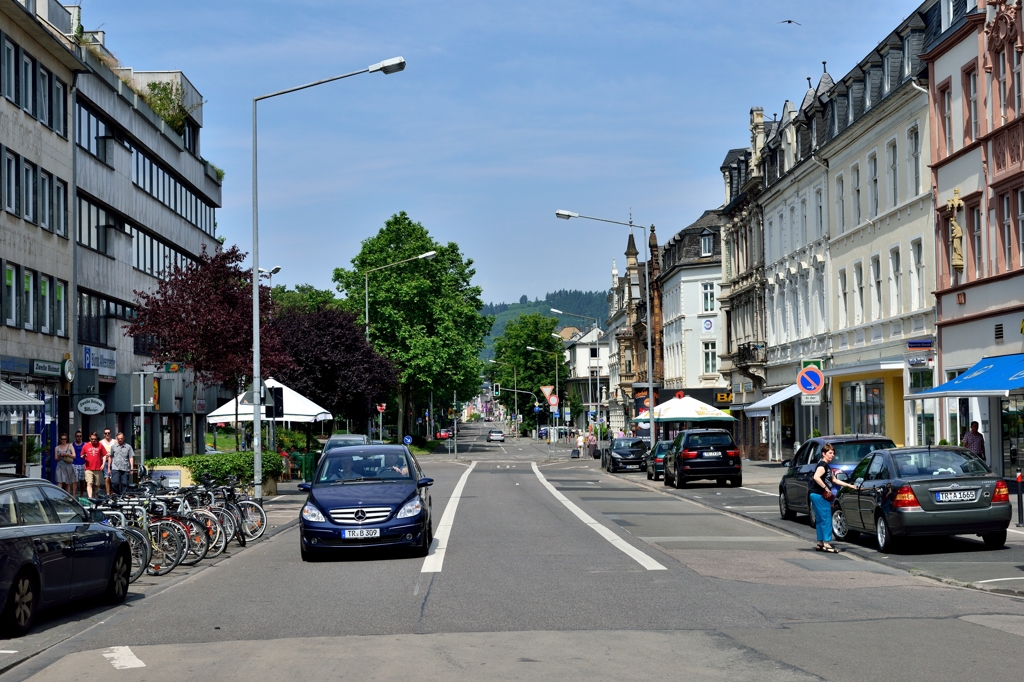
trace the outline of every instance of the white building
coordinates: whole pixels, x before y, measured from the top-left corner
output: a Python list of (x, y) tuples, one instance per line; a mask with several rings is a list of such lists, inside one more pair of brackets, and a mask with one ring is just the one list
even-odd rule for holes
[(586, 423), (585, 411), (595, 411), (604, 417), (605, 411), (600, 407), (607, 404), (609, 380), (609, 337), (597, 327), (587, 331), (576, 334), (565, 342), (565, 358), (570, 370), (570, 375), (563, 378), (565, 389), (564, 393), (569, 396), (578, 395), (581, 399), (581, 405), (571, 399), (568, 408), (573, 413), (574, 423), (578, 426)]

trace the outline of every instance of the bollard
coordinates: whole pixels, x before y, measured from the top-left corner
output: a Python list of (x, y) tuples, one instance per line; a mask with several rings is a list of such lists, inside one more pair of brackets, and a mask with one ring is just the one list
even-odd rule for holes
[(1018, 522), (1015, 527), (1024, 527), (1024, 492), (1022, 492), (1022, 474), (1021, 469), (1019, 466), (1016, 470), (1017, 495)]

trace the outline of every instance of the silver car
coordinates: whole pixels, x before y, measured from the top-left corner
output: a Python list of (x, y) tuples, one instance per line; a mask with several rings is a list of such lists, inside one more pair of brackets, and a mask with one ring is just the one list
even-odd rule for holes
[(505, 442), (505, 438), (504, 434), (501, 430), (497, 429), (491, 429), (488, 433), (486, 438), (487, 442)]

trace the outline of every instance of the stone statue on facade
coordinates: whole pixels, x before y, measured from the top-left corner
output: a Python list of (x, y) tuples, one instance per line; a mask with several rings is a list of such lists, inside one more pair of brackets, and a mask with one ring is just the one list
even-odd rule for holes
[(951, 267), (959, 272), (963, 271), (964, 265), (962, 244), (963, 242), (963, 231), (957, 220), (957, 213), (964, 207), (964, 203), (959, 197), (959, 189), (954, 189), (954, 197), (947, 201), (947, 210), (951, 213), (950, 224), (951, 262)]

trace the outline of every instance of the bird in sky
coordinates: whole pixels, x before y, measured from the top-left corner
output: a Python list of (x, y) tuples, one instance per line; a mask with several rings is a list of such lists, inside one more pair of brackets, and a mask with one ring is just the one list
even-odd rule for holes
[(785, 23), (786, 24), (795, 24), (799, 26), (803, 26), (800, 23), (793, 20), (787, 20), (789, 19), (778, 22), (781, 24)]

